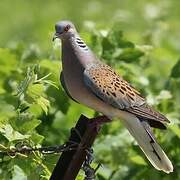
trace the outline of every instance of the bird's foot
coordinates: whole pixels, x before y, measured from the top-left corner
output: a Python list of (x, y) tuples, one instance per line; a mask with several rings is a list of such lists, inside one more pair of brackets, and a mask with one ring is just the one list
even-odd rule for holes
[(113, 121), (106, 116), (101, 116), (91, 119), (91, 121), (89, 125), (92, 127), (96, 128), (97, 133), (99, 131), (101, 126), (106, 123), (112, 122)]

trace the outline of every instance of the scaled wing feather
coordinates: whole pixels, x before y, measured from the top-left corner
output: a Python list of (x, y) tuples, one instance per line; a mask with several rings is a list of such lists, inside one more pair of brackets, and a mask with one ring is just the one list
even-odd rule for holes
[(141, 97), (138, 91), (137, 91), (118, 75), (107, 65), (100, 63), (98, 64), (94, 64), (86, 69), (85, 68), (84, 75), (84, 79), (85, 83), (98, 97), (117, 108), (122, 109), (126, 109), (135, 106), (139, 106), (145, 103), (145, 99)]
[(124, 110), (130, 112), (134, 114), (138, 117), (141, 117), (145, 119), (148, 119), (162, 122), (162, 123), (170, 121), (164, 116), (158, 112), (153, 109), (152, 107), (148, 106), (145, 100), (135, 88), (134, 88), (126, 81), (121, 77), (114, 72), (111, 67), (105, 64), (101, 63), (97, 63), (92, 65), (85, 69), (84, 74), (84, 79), (85, 85), (87, 85), (91, 90), (94, 94), (104, 101), (119, 109)]

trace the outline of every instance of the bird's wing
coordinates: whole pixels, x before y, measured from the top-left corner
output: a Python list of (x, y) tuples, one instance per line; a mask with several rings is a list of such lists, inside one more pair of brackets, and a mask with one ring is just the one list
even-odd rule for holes
[(84, 79), (85, 85), (89, 87), (94, 94), (104, 101), (119, 109), (124, 110), (125, 110), (134, 114), (138, 117), (138, 116), (143, 118), (144, 119), (151, 119), (156, 121), (165, 122), (170, 122), (163, 115), (157, 112), (146, 104), (146, 101), (135, 88), (133, 88), (130, 84), (117, 74), (113, 71), (111, 67), (105, 64), (99, 63), (88, 66), (85, 70), (84, 73)]
[(85, 69), (84, 73), (84, 77), (85, 83), (88, 87), (90, 87), (93, 92), (100, 98), (119, 109), (126, 109), (131, 107), (143, 105), (145, 102), (144, 98), (141, 97), (139, 92), (137, 91), (132, 87), (124, 80), (114, 72), (110, 66), (103, 64), (95, 64)]

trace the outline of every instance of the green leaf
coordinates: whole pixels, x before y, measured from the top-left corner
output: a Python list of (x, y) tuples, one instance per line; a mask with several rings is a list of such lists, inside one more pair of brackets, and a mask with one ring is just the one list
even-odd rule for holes
[(4, 137), (6, 137), (10, 142), (16, 140), (26, 139), (30, 137), (30, 135), (23, 135), (17, 131), (14, 130), (10, 124), (5, 124), (7, 125), (2, 125), (4, 126), (0, 127), (0, 131)]
[(0, 127), (2, 123), (6, 123), (9, 119), (17, 115), (16, 114), (14, 107), (12, 105), (8, 104), (4, 101), (1, 101), (0, 99)]
[(43, 84), (31, 84), (28, 88), (28, 92), (27, 92), (29, 96), (30, 96), (35, 99), (42, 95), (44, 91), (44, 89)]
[(39, 117), (42, 113), (42, 108), (37, 104), (32, 104), (28, 110), (30, 113), (31, 115), (32, 113), (35, 117)]
[(27, 94), (33, 99), (34, 103), (37, 103), (43, 110), (47, 115), (48, 109), (50, 107), (50, 103), (49, 100), (47, 100), (44, 96), (43, 98), (44, 92), (44, 88), (43, 84), (31, 84), (33, 85), (29, 86)]
[(19, 130), (25, 132), (30, 132), (34, 130), (41, 122), (41, 121), (37, 119), (35, 119), (28, 121), (27, 122), (25, 121), (22, 125), (21, 123), (21, 128), (20, 126)]
[(49, 106), (50, 108), (50, 104), (49, 100), (48, 100), (45, 98), (41, 96), (42, 97), (40, 97), (37, 99), (36, 100), (37, 104), (40, 105), (40, 106), (44, 111), (47, 115), (48, 111)]
[(137, 155), (135, 156), (130, 157), (130, 160), (135, 163), (141, 165), (147, 165), (147, 164), (143, 158), (141, 156)]
[(168, 127), (178, 136), (179, 139), (180, 137), (180, 129), (178, 125), (173, 125), (171, 126)]
[(134, 61), (138, 59), (145, 54), (141, 51), (133, 48), (127, 48), (122, 51), (120, 53), (116, 58), (117, 59), (122, 60), (126, 62), (130, 62)]
[(121, 31), (120, 27), (118, 27), (117, 25), (115, 26), (109, 31), (108, 36), (107, 36), (110, 41), (114, 44), (117, 45), (118, 42), (122, 40), (123, 34), (122, 29)]
[(27, 180), (27, 175), (25, 173), (19, 166), (15, 165), (14, 165), (13, 169), (13, 173), (12, 176), (13, 174), (12, 180)]
[(31, 135), (31, 140), (36, 144), (41, 144), (44, 139), (44, 136), (41, 135), (35, 132), (34, 131)]
[(34, 68), (35, 70), (37, 65), (32, 66), (27, 68), (26, 76), (23, 81), (22, 80), (17, 89), (17, 95), (20, 99), (21, 101), (24, 97), (24, 93), (26, 93), (26, 91), (31, 83), (36, 79), (36, 75), (34, 73)]
[(113, 44), (118, 48), (134, 48), (134, 44), (132, 42), (128, 41), (123, 38), (123, 33), (121, 29), (121, 25), (120, 27), (118, 24), (114, 26), (110, 31), (107, 37), (108, 37), (108, 38), (112, 44)]

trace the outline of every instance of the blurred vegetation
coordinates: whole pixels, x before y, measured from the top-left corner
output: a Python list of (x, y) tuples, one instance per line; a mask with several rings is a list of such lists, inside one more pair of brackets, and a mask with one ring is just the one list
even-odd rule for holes
[[(81, 113), (89, 117), (93, 117), (95, 112), (81, 105), (71, 101), (64, 92), (59, 82), (59, 71), (61, 67), (60, 60), (59, 43), (52, 44), (52, 36), (54, 32), (54, 25), (56, 21), (64, 19), (72, 20), (78, 28), (82, 37), (98, 56), (103, 59), (134, 86), (147, 98), (147, 102), (155, 107), (169, 118), (171, 122), (167, 131), (154, 130), (159, 142), (172, 161), (175, 169), (173, 173), (168, 175), (156, 170), (152, 167), (125, 128), (117, 121), (104, 126), (94, 146), (95, 157), (94, 166), (99, 162), (104, 165), (98, 170), (98, 180), (108, 180), (131, 179), (135, 180), (144, 179), (163, 179), (167, 180), (180, 178), (180, 131), (179, 127), (180, 111), (180, 32), (180, 14), (179, 10), (180, 0), (150, 0), (123, 0), (105, 1), (95, 0), (91, 1), (71, 0), (61, 1), (53, 0), (49, 1), (35, 0), (28, 1), (20, 0), (0, 0), (0, 6), (0, 77), (0, 151), (14, 148), (17, 144), (22, 143), (38, 147), (48, 145), (62, 144), (67, 140), (70, 130), (75, 124)], [(27, 157), (20, 154), (15, 157), (0, 157), (0, 180), (48, 179), (57, 160), (59, 155), (42, 156), (38, 153), (34, 153)], [(83, 179), (82, 171), (77, 179)]]

